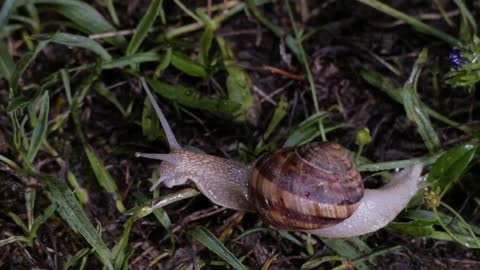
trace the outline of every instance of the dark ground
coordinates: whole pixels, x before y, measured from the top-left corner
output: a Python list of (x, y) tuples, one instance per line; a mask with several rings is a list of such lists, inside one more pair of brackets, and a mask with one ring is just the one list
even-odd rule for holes
[[(328, 138), (356, 151), (355, 134), (360, 128), (368, 127), (374, 140), (364, 148), (363, 155), (376, 162), (413, 158), (428, 154), (427, 150), (401, 106), (365, 82), (359, 75), (360, 70), (375, 70), (394, 80), (399, 87), (405, 82), (421, 48), (429, 47), (429, 59), (419, 81), (418, 90), (422, 101), (442, 114), (467, 125), (476, 125), (478, 117), (476, 95), (461, 89), (454, 89), (442, 82), (439, 94), (432, 87), (431, 70), (437, 67), (440, 78), (450, 70), (448, 63), (449, 45), (430, 36), (418, 33), (409, 26), (358, 2), (350, 1), (328, 1), (320, 4), (308, 0), (308, 13), (301, 18), (299, 1), (295, 4), (297, 20), (307, 33), (317, 28), (323, 27), (303, 43), (313, 75), (321, 111), (338, 105), (343, 111), (330, 113), (328, 121), (348, 124), (352, 127), (328, 133)], [(238, 144), (255, 145), (265, 131), (281, 96), (289, 101), (288, 113), (274, 137), (280, 146), (291, 131), (303, 120), (314, 113), (308, 80), (296, 80), (259, 68), (266, 65), (304, 76), (303, 68), (276, 37), (249, 13), (241, 12), (223, 23), (216, 34), (225, 38), (238, 61), (251, 78), (259, 116), (256, 124), (233, 123), (228, 117), (200, 110), (187, 109), (202, 120), (202, 125), (166, 100), (160, 100), (181, 145), (191, 145), (214, 155), (238, 158)], [(122, 104), (137, 101), (130, 116), (124, 118), (110, 103), (93, 91), (89, 92), (80, 111), (81, 124), (88, 140), (116, 180), (127, 208), (134, 207), (133, 193), (140, 191), (149, 196), (147, 179), (157, 163), (133, 158), (134, 151), (167, 152), (167, 146), (161, 141), (148, 142), (135, 122), (140, 120), (144, 95), (136, 79), (122, 70), (116, 69), (102, 72), (100, 79), (107, 85), (122, 84), (112, 90)], [(148, 268), (152, 259), (171, 248), (168, 235), (152, 215), (136, 222), (129, 237), (129, 247), (135, 251), (129, 262), (129, 269), (176, 269), (196, 256), (206, 261), (219, 259), (198, 242), (193, 242), (187, 231), (195, 225), (201, 224), (218, 236), (238, 218), (237, 213), (231, 210), (218, 211), (204, 196), (169, 205), (165, 208), (175, 228), (176, 254)], [(370, 269), (480, 269), (480, 253), (455, 243), (405, 235), (386, 229), (363, 239), (374, 251), (398, 245), (406, 248), (379, 256), (368, 264)], [(0, 269), (59, 269), (71, 255), (88, 246), (81, 236), (74, 233), (57, 214), (40, 228), (33, 246), (16, 243), (0, 247)], [(60, 131), (49, 135), (48, 140), (68, 163), (70, 168), (89, 192), (90, 199), (85, 209), (93, 224), (101, 224), (103, 240), (111, 247), (119, 237), (126, 218), (117, 211), (113, 200), (97, 185), (72, 124), (69, 120)], [(227, 245), (237, 257), (248, 255), (243, 263), (257, 270), (273, 255), (278, 256), (269, 269), (296, 269), (311, 258), (308, 254), (273, 231), (256, 233)], [(13, 212), (25, 219), (24, 192), (27, 186), (37, 186), (36, 215), (40, 214), (50, 203), (39, 180), (17, 175), (2, 164), (0, 168), (0, 239), (24, 233), (6, 213)], [(23, 74), (21, 85), (37, 84), (48, 75), (60, 69), (95, 61), (95, 55), (84, 50), (49, 44)], [(467, 194), (462, 188), (452, 189), (446, 200), (472, 224), (478, 224), (478, 195)], [(134, 29), (143, 15), (149, 1), (115, 2), (121, 25), (118, 29)], [(439, 15), (431, 1), (390, 1), (390, 5), (412, 16)], [(205, 93), (212, 93), (212, 85), (204, 80), (194, 79), (169, 68), (159, 80), (193, 87)], [(434, 127), (445, 149), (470, 139), (466, 134), (434, 120)], [(260, 7), (262, 14), (287, 31), (291, 30), (285, 6), (278, 1)], [(10, 144), (12, 126), (3, 111), (0, 115), (0, 153), (15, 160), (15, 153)], [(164, 7), (169, 28), (191, 21), (174, 4), (167, 1)], [(16, 61), (27, 51), (20, 32), (15, 32), (6, 38)], [(57, 174), (59, 169), (51, 156), (41, 151), (35, 165), (43, 171)], [(248, 213), (235, 227), (234, 236), (255, 226), (256, 216)], [(449, 28), (439, 16), (433, 16), (427, 23), (455, 36), (457, 29)], [(375, 54), (399, 67), (403, 74), (397, 77), (369, 54)], [(197, 46), (201, 30), (178, 38), (188, 46)], [(7, 82), (0, 80), (0, 107), (5, 107), (8, 102)], [(322, 243), (315, 241), (315, 250), (322, 257), (333, 253)], [(56, 98), (51, 100), (52, 115), (63, 110), (65, 106)], [(94, 255), (88, 258), (87, 269), (98, 269), (102, 266)], [(141, 70), (144, 75), (152, 74), (156, 64), (143, 64)], [(71, 77), (72, 87), (83, 80), (84, 72)], [(95, 7), (107, 18), (107, 12), (99, 0), (94, 2)], [(52, 20), (60, 17), (50, 12), (43, 12), (43, 20)], [(457, 10), (451, 1), (441, 1), (447, 11)], [(51, 93), (59, 93), (63, 86), (59, 83), (50, 88)], [(377, 186), (380, 179), (368, 178), (366, 185)], [(203, 1), (189, 1), (188, 7), (203, 6)], [(471, 5), (472, 14), (478, 15), (479, 6), (477, 2)], [(55, 32), (59, 27), (52, 25), (44, 28), (44, 32)], [(276, 94), (267, 101), (259, 92)], [(325, 269), (334, 265), (322, 264)], [(452, 19), (459, 22), (454, 12)], [(162, 28), (152, 35), (163, 32)], [(163, 188), (162, 193), (171, 192)]]

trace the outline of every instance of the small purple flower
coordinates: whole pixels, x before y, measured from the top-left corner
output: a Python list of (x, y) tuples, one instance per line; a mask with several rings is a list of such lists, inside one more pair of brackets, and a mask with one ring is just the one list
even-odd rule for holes
[(455, 69), (460, 69), (467, 61), (462, 55), (460, 50), (458, 49), (454, 49), (450, 52), (449, 57), (449, 61), (450, 67), (454, 68)]

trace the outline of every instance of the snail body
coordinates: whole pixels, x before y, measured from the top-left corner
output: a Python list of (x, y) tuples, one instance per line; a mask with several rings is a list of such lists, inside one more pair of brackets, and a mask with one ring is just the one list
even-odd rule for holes
[(420, 165), (405, 170), (388, 184), (377, 190), (364, 189), (361, 177), (344, 148), (335, 143), (311, 143), (296, 147), (282, 149), (264, 155), (251, 164), (246, 165), (236, 161), (204, 154), (194, 153), (181, 148), (176, 139), (168, 123), (142, 77), (144, 88), (159, 118), (172, 151), (167, 154), (152, 154), (136, 153), (136, 157), (142, 157), (162, 160), (160, 167), (160, 179), (152, 186), (152, 190), (162, 183), (169, 188), (192, 181), (202, 193), (214, 203), (224, 207), (238, 210), (258, 212), (266, 223), (280, 229), (305, 231), (323, 237), (352, 237), (375, 231), (385, 226), (401, 212), (418, 190), (418, 183), (422, 169)]

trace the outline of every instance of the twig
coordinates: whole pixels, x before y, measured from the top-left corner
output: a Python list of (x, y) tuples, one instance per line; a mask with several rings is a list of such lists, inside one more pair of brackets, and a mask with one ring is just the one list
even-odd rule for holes
[(259, 88), (257, 86), (253, 86), (252, 89), (253, 91), (263, 97), (263, 99), (259, 101), (261, 102), (259, 103), (264, 103), (262, 102), (267, 101), (274, 105), (278, 105), (277, 104), (272, 98)]
[[(128, 29), (124, 30), (120, 30), (118, 31), (108, 32), (102, 33), (89, 35), (89, 38), (92, 39), (102, 39), (120, 36), (125, 36), (134, 34), (136, 31), (136, 29)], [(149, 33), (157, 31), (161, 28), (159, 27), (153, 27), (148, 31)]]
[[(429, 21), (438, 20), (442, 18), (441, 14), (433, 13), (424, 13), (416, 17), (417, 19), (425, 21)], [(396, 21), (389, 23), (373, 23), (373, 25), (383, 28), (390, 28), (398, 26), (407, 24), (407, 22), (400, 20), (396, 20)], [(460, 14), (459, 10), (455, 10), (445, 13), (449, 17), (454, 17), (459, 15)]]
[(262, 68), (271, 72), (291, 79), (296, 80), (303, 81), (304, 79), (304, 77), (302, 75), (294, 74), (284, 70), (274, 67), (266, 65), (265, 64)]

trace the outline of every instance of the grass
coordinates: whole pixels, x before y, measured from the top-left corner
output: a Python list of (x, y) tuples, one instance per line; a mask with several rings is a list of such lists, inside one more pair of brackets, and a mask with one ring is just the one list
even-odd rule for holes
[[(199, 6), (186, 1), (141, 1), (135, 4), (113, 1), (41, 0), (28, 2), (5, 0), (0, 11), (0, 203), (0, 267), (70, 269), (189, 269), (274, 269), (385, 268), (395, 264), (407, 269), (417, 265), (453, 266), (459, 268), (480, 264), (480, 248), (478, 162), (479, 137), (476, 86), (480, 78), (480, 46), (475, 19), (479, 14), (469, 1), (454, 0), (441, 6), (441, 1), (392, 6), (379, 1), (360, 0), (347, 6), (326, 4), (321, 7), (314, 2), (252, 0), (244, 1), (217, 1)], [(254, 214), (222, 209), (213, 205), (193, 187), (178, 189), (160, 188), (151, 193), (149, 187), (158, 177), (158, 163), (135, 159), (134, 152), (166, 152), (168, 147), (152, 108), (141, 90), (139, 79), (145, 76), (182, 145), (247, 163), (274, 149), (323, 140), (340, 142), (351, 151), (368, 186), (376, 186), (382, 178), (390, 178), (392, 170), (422, 163), (426, 166), (424, 187), (401, 215), (386, 228), (372, 234), (350, 239), (322, 239), (303, 233), (270, 229)], [(460, 65), (450, 66), (447, 55), (453, 50)]]

